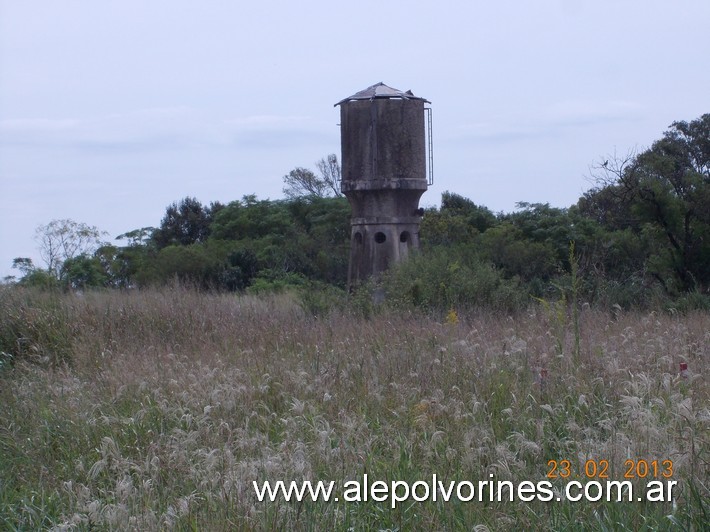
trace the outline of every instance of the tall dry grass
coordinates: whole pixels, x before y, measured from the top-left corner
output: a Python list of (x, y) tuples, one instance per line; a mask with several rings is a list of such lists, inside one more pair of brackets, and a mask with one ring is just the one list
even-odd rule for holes
[[(384, 311), (368, 319), (345, 310), (314, 318), (288, 295), (261, 298), (199, 293), (182, 287), (157, 291), (54, 296), (11, 289), (0, 294), (0, 335), (4, 352), (0, 377), (0, 528), (69, 530), (434, 529), (663, 529), (676, 527), (699, 531), (708, 521), (710, 469), (710, 391), (706, 379), (710, 349), (710, 315), (610, 314), (582, 308), (578, 332), (539, 305), (516, 317), (480, 313), (442, 323), (426, 316)], [(672, 460), (679, 488), (672, 503), (441, 502), (407, 503), (390, 510), (388, 503), (257, 502), (251, 481), (304, 479), (346, 481), (367, 475), (377, 480), (428, 480), (434, 472), (441, 480), (514, 480), (545, 480), (548, 459), (570, 460), (578, 470), (587, 459), (610, 461), (612, 479), (619, 479), (626, 459)], [(679, 375), (679, 362), (688, 363), (688, 375)]]

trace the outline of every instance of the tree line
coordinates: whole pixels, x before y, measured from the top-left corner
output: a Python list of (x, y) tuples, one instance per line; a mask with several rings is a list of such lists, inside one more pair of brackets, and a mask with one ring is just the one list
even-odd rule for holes
[[(606, 157), (590, 166), (594, 186), (569, 208), (556, 208), (546, 204), (519, 203), (514, 213), (495, 213), (454, 192), (443, 192), (440, 207), (425, 209), (421, 230), (422, 251), (412, 260), (395, 268), (382, 279), (392, 298), (410, 305), (437, 308), (489, 305), (516, 308), (533, 298), (554, 298), (571, 291), (592, 304), (617, 305), (626, 308), (671, 303), (675, 305), (707, 306), (710, 290), (710, 113), (690, 122), (676, 121), (648, 150)], [(35, 266), (30, 259), (17, 258), (14, 265), (21, 273), (18, 284), (74, 288), (100, 287), (129, 288), (164, 284), (177, 279), (206, 289), (254, 292), (315, 285), (345, 290), (350, 242), (350, 207), (338, 190), (340, 168), (334, 154), (316, 163), (318, 174), (298, 167), (284, 177), (284, 200), (261, 200), (252, 194), (227, 204), (203, 204), (190, 196), (168, 206), (159, 226), (136, 229), (118, 236), (115, 244), (104, 243), (97, 228), (62, 219), (37, 229), (44, 267)]]

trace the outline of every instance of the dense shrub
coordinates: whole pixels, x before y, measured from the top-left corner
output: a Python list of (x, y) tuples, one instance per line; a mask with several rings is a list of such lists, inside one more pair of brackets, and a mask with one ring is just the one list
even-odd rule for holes
[(444, 313), (452, 308), (463, 310), (478, 308), (497, 309), (509, 312), (521, 309), (529, 302), (525, 289), (521, 287), (517, 278), (505, 279), (499, 270), (490, 264), (482, 262), (472, 255), (470, 249), (463, 248), (437, 248), (426, 253), (420, 254), (390, 270), (383, 278), (383, 286), (389, 303), (395, 306), (414, 307)]

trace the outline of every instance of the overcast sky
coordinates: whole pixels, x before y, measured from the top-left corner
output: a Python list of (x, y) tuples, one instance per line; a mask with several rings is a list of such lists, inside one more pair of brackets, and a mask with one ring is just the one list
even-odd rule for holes
[(282, 176), (297, 166), (309, 167), (331, 152), (340, 155), (339, 109), (332, 104), (379, 81), (430, 100), (433, 108), (435, 183), (422, 198), (422, 206), (438, 205), (442, 191), (454, 191), (496, 211), (513, 211), (516, 201), (543, 202), (567, 208), (588, 188), (589, 165), (611, 154), (650, 146), (674, 120), (692, 120), (710, 111), (710, 0), (620, 0), (378, 1), (54, 0), (0, 0), (0, 277), (14, 273), (12, 259), (19, 256), (37, 257), (34, 228), (57, 218), (70, 218), (108, 231), (108, 239), (135, 228), (158, 225), (167, 205), (186, 196), (227, 203), (248, 194), (274, 199), (282, 198)]

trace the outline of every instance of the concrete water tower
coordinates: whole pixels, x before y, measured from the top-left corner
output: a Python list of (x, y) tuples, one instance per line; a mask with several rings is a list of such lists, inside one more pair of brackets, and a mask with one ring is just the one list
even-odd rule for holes
[(378, 83), (338, 102), (341, 108), (342, 192), (348, 199), (352, 209), (351, 228), (351, 245), (348, 278), (350, 288), (362, 281), (387, 269), (390, 265), (405, 259), (411, 251), (419, 247), (419, 228), (423, 210), (419, 208), (419, 199), (432, 182), (432, 161), (431, 110), (426, 99)]

